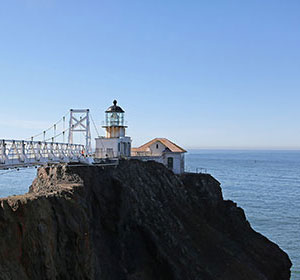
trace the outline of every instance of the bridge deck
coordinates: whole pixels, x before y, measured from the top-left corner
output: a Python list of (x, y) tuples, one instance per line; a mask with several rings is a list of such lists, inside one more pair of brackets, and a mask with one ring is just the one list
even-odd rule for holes
[(0, 169), (4, 169), (11, 168), (31, 166), (40, 165), (44, 165), (50, 163), (66, 163), (71, 162), (92, 163), (92, 158), (88, 156), (85, 152), (84, 145), (76, 144), (61, 143), (47, 142), (35, 141), (13, 140), (0, 140)]

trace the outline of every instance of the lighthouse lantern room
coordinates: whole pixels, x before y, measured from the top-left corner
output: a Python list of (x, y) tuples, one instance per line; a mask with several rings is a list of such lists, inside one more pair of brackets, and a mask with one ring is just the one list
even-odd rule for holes
[(125, 135), (125, 131), (127, 127), (123, 124), (125, 123), (124, 118), (124, 110), (119, 106), (117, 106), (117, 100), (113, 100), (113, 105), (108, 108), (105, 112), (105, 124), (103, 127), (106, 131), (106, 137), (100, 137), (96, 138), (96, 147), (95, 158), (111, 158), (126, 157), (130, 157), (131, 149), (131, 138)]
[(125, 137), (125, 130), (126, 126), (124, 124), (124, 113), (125, 113), (121, 107), (117, 106), (117, 102), (118, 101), (114, 100), (113, 105), (108, 108), (105, 112), (106, 116), (105, 126), (103, 126), (106, 130), (106, 137), (110, 138), (113, 137)]

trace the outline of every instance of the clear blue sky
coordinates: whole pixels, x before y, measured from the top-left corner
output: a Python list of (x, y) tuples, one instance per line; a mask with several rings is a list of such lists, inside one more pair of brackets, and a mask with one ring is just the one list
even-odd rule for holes
[(120, 105), (125, 109), (129, 127), (128, 134), (133, 137), (133, 144), (138, 145), (155, 137), (166, 137), (187, 148), (300, 148), (300, 2), (296, 0), (207, 1), (151, 0), (86, 1), (66, 0), (11, 0), (0, 2), (0, 91), (1, 100), (0, 121), (0, 138), (25, 138), (42, 130), (61, 117), (69, 108), (90, 108), (93, 116), (99, 126), (104, 117), (103, 111), (109, 106), (114, 98), (118, 99)]

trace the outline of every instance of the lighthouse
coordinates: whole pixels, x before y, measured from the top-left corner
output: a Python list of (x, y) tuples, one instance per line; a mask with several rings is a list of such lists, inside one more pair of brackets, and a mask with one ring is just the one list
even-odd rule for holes
[(106, 133), (105, 137), (100, 137), (96, 138), (96, 145), (95, 158), (125, 158), (130, 157), (131, 151), (131, 138), (126, 135), (126, 129), (124, 116), (125, 112), (121, 107), (117, 105), (117, 100), (113, 100), (113, 105), (108, 108), (105, 112), (105, 125), (101, 127), (105, 129)]
[(125, 129), (128, 127), (124, 125), (124, 111), (121, 107), (117, 106), (117, 100), (113, 100), (113, 105), (108, 108), (105, 112), (106, 116), (105, 125), (102, 127), (106, 129), (106, 138), (114, 138), (125, 137)]

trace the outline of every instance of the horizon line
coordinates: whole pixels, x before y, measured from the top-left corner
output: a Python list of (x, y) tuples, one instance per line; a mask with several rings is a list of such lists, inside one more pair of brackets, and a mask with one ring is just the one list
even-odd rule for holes
[(281, 151), (300, 151), (300, 147), (224, 147), (220, 146), (222, 147), (187, 147), (184, 149), (189, 150), (260, 150)]

